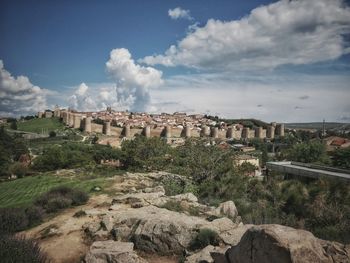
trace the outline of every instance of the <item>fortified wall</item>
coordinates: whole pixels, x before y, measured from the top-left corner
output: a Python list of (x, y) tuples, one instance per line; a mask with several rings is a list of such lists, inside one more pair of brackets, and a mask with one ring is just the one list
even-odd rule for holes
[(66, 110), (61, 110), (57, 116), (61, 117), (65, 125), (70, 126), (68, 127), (79, 129), (79, 128), (88, 133), (100, 133), (109, 136), (114, 136), (122, 138), (132, 138), (137, 134), (149, 137), (179, 138), (200, 137), (206, 137), (222, 139), (249, 139), (253, 138), (266, 139), (264, 138), (272, 139), (276, 136), (284, 136), (284, 124), (271, 123), (265, 130), (263, 127), (257, 127), (253, 130), (246, 126), (242, 129), (237, 129), (234, 127), (230, 127), (226, 129), (220, 129), (217, 127), (211, 127), (205, 126), (201, 128), (186, 126), (182, 128), (168, 126), (162, 127), (155, 127), (147, 126), (143, 129), (139, 128), (132, 128), (128, 125), (122, 128), (111, 126), (111, 122), (108, 120), (104, 121), (103, 125), (94, 123), (92, 122), (92, 118), (79, 113), (70, 112)]

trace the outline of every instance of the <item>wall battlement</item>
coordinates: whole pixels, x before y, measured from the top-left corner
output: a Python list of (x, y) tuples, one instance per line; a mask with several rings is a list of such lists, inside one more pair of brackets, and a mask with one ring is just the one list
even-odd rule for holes
[(240, 129), (236, 129), (236, 127), (230, 127), (223, 129), (216, 127), (203, 126), (202, 128), (194, 127), (187, 125), (182, 128), (180, 127), (172, 127), (169, 125), (162, 127), (153, 127), (149, 125), (143, 128), (131, 128), (129, 124), (122, 128), (111, 126), (111, 121), (107, 120), (102, 124), (92, 123), (92, 116), (85, 116), (80, 113), (75, 113), (65, 110), (61, 110), (59, 113), (65, 125), (74, 128), (82, 128), (84, 132), (91, 133), (100, 133), (109, 136), (113, 136), (123, 138), (132, 138), (138, 135), (142, 135), (148, 137), (181, 138), (200, 137), (208, 137), (216, 139), (249, 139), (253, 138), (266, 139), (264, 138), (273, 139), (275, 135), (284, 136), (284, 124), (271, 123), (265, 130), (263, 127), (258, 127), (251, 129), (248, 127), (244, 127)]

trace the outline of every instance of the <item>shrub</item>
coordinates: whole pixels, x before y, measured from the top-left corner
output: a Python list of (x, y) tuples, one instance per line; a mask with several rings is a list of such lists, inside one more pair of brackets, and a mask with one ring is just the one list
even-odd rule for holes
[(29, 222), (26, 214), (24, 210), (19, 208), (1, 208), (0, 211), (0, 235), (3, 234), (8, 234), (23, 230), (27, 228), (29, 224)]
[(56, 137), (56, 132), (54, 131), (50, 131), (49, 133), (49, 137), (54, 138), (52, 137)]
[(199, 208), (194, 206), (190, 206), (188, 209), (189, 214), (192, 216), (199, 216), (200, 212)]
[(80, 210), (78, 211), (72, 216), (77, 218), (82, 217), (87, 215), (85, 211), (84, 210)]
[(53, 197), (49, 199), (45, 208), (48, 213), (56, 212), (61, 209), (66, 208), (67, 208), (72, 204), (72, 200), (68, 198), (61, 196), (56, 196), (58, 197)]
[(175, 181), (169, 181), (171, 180), (164, 182), (163, 186), (164, 186), (165, 191), (166, 195), (170, 196), (180, 194), (182, 194), (184, 190), (184, 184), (183, 182)]
[(13, 130), (17, 130), (18, 129), (17, 125), (17, 121), (15, 120), (16, 121), (12, 121), (10, 125), (10, 128)]
[(21, 178), (25, 176), (28, 172), (28, 167), (23, 164), (19, 162), (14, 162), (14, 163), (10, 165), (9, 169), (10, 173), (15, 175), (19, 178)]
[(89, 197), (88, 196), (85, 192), (78, 190), (73, 190), (69, 195), (72, 201), (72, 205), (77, 206), (75, 205), (80, 205), (84, 204), (88, 201)]
[(57, 212), (58, 210), (66, 208), (72, 206), (81, 205), (86, 203), (88, 199), (88, 195), (86, 193), (79, 190), (70, 188), (65, 186), (62, 186), (51, 189), (49, 192), (43, 194), (36, 199), (34, 203), (35, 205), (40, 207), (44, 209), (49, 213), (53, 212)]
[(210, 229), (201, 229), (197, 235), (192, 241), (190, 245), (190, 248), (193, 250), (201, 249), (209, 245), (213, 245), (215, 246), (219, 245), (220, 238), (216, 232)]
[(25, 211), (28, 221), (29, 226), (37, 225), (38, 224), (42, 221), (45, 214), (45, 212), (43, 209), (43, 208), (36, 206), (29, 206)]
[(171, 200), (168, 201), (161, 207), (167, 209), (171, 211), (179, 212), (183, 212), (184, 210), (179, 202)]
[(5, 262), (28, 263), (46, 263), (50, 262), (48, 258), (45, 253), (43, 253), (38, 244), (38, 243), (30, 239), (26, 239), (22, 236), (20, 237), (16, 237), (4, 235), (0, 235), (0, 256), (1, 262)]

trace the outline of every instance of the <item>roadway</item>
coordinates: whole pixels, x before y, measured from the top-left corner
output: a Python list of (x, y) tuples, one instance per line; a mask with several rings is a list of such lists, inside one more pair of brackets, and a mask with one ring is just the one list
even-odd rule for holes
[(314, 165), (298, 163), (287, 161), (281, 162), (267, 162), (267, 170), (277, 171), (282, 173), (294, 175), (299, 176), (314, 178), (320, 178), (324, 177), (340, 179), (346, 181), (350, 181), (350, 171), (346, 170), (330, 168), (331, 167), (326, 167)]

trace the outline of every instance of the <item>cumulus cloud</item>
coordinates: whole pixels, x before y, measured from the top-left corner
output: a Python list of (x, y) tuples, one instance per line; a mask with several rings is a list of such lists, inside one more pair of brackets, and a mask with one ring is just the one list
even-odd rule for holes
[(81, 83), (81, 84), (77, 90), (76, 89), (76, 93), (80, 96), (84, 96), (86, 93), (88, 89), (88, 87), (85, 83)]
[(168, 10), (168, 14), (170, 18), (175, 20), (179, 19), (183, 19), (192, 20), (193, 18), (191, 17), (190, 12), (189, 10), (185, 10), (180, 7), (176, 7), (176, 8)]
[(43, 110), (47, 108), (46, 101), (46, 96), (49, 92), (46, 90), (32, 84), (29, 79), (25, 76), (18, 76), (17, 78), (11, 75), (4, 67), (3, 61), (0, 59), (0, 115), (13, 116), (31, 114), (38, 111)]
[(83, 111), (93, 111), (98, 110), (97, 100), (91, 98), (93, 97), (88, 93), (89, 88), (85, 83), (81, 83), (76, 89), (74, 94), (68, 98), (69, 107), (76, 110)]
[[(291, 122), (305, 122), (325, 119), (339, 122), (341, 116), (350, 116), (350, 110), (349, 103), (350, 99), (349, 86), (350, 77), (343, 75), (323, 75), (283, 74), (279, 72), (266, 75), (236, 74), (225, 73), (217, 74), (210, 73), (172, 76), (165, 81), (165, 88), (154, 90), (152, 96), (155, 103), (159, 103), (159, 111), (170, 112), (180, 111), (187, 108), (193, 109), (198, 113), (208, 113), (212, 115), (224, 116), (228, 118), (254, 118), (266, 121)], [(310, 97), (308, 100), (300, 100), (299, 97), (305, 95), (305, 89)], [(169, 100), (173, 100), (171, 104), (161, 105), (161, 103)]]
[(150, 89), (158, 87), (163, 83), (162, 76), (162, 72), (154, 68), (141, 66), (134, 62), (129, 51), (124, 48), (111, 50), (110, 58), (106, 63), (107, 70), (116, 82), (116, 98), (118, 102), (119, 108), (127, 108), (133, 111), (146, 111), (153, 110), (150, 108), (151, 102)]
[(167, 66), (175, 66), (179, 65), (201, 69), (250, 69), (272, 69), (282, 65), (291, 64), (297, 65), (313, 63), (335, 59), (350, 52), (349, 41), (343, 36), (350, 33), (350, 8), (341, 0), (281, 0), (281, 1), (253, 9), (249, 15), (239, 20), (224, 21), (209, 19), (204, 27), (198, 27), (175, 45), (171, 46), (164, 54), (144, 57), (141, 62), (151, 65), (160, 64)]

